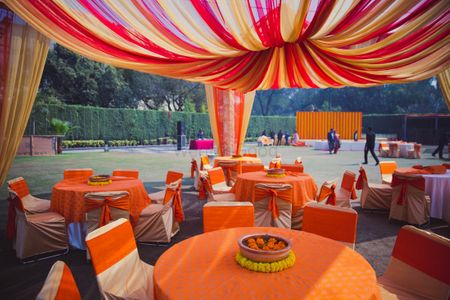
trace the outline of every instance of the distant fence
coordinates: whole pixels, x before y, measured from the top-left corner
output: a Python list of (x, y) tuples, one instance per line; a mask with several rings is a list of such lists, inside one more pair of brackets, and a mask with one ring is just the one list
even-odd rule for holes
[(362, 112), (297, 112), (296, 116), (297, 130), (301, 138), (308, 139), (327, 139), (327, 132), (332, 128), (334, 128), (340, 136), (341, 139), (353, 139), (354, 130), (357, 130), (359, 135), (361, 134), (362, 124)]

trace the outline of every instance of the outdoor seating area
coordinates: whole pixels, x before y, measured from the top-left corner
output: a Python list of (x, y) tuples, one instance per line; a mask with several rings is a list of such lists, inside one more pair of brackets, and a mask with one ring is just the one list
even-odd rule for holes
[(395, 1), (350, 0), (346, 1), (308, 0), (270, 1), (251, 0), (165, 1), (156, 0), (136, 1), (30, 1), (0, 0), (0, 291), (1, 299), (142, 299), (146, 300), (215, 299), (450, 299), (450, 167), (443, 153), (450, 149), (450, 83), (449, 4), (447, 0)]

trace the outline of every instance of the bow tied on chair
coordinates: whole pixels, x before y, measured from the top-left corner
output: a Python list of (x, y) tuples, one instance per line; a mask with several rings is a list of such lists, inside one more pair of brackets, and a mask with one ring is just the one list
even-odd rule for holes
[(119, 191), (115, 192), (111, 192), (89, 193), (85, 195), (85, 210), (86, 212), (97, 209), (97, 208), (101, 208), (101, 212), (99, 220), (99, 228), (107, 224), (112, 220), (111, 213), (111, 207), (123, 210), (129, 211), (130, 208), (129, 203), (129, 196), (128, 192), (124, 191)]
[(262, 200), (263, 199), (269, 197), (268, 210), (271, 211), (272, 217), (274, 219), (278, 218), (280, 214), (277, 203), (277, 198), (288, 202), (292, 202), (292, 185), (288, 184), (255, 184), (255, 190), (254, 201)]
[(182, 180), (180, 179), (167, 185), (163, 203), (164, 205), (166, 204), (171, 200), (173, 200), (173, 204), (172, 202), (174, 212), (175, 220), (180, 223), (180, 222), (184, 221), (184, 213), (182, 207), (181, 186)]
[(355, 187), (359, 190), (363, 189), (364, 180), (365, 181), (367, 181), (367, 176), (365, 171), (364, 168), (360, 167), (358, 179), (357, 179)]
[(198, 169), (198, 165), (196, 160), (194, 159), (192, 159), (191, 164), (191, 178), (194, 178), (194, 175), (195, 171), (199, 170)]
[(392, 187), (401, 186), (401, 188), (399, 196), (397, 200), (397, 204), (399, 205), (403, 205), (404, 204), (407, 197), (407, 194), (408, 186), (411, 186), (423, 191), (425, 190), (425, 180), (422, 176), (412, 175), (405, 175), (399, 175), (395, 173), (394, 172), (391, 185)]

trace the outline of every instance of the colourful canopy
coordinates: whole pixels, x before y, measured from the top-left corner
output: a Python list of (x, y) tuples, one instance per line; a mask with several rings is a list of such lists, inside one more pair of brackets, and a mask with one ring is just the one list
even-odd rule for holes
[(52, 1), (26, 0), (4, 0), (8, 6), (39, 31), (63, 45), (91, 59), (121, 67), (167, 76), (202, 82), (218, 87), (245, 92), (260, 89), (291, 87), (314, 88), (350, 86), (369, 86), (378, 84), (408, 82), (427, 78), (448, 68), (450, 48), (449, 37), (449, 0), (423, 0), (419, 1), (403, 0), (348, 0), (342, 1), (320, 0), (188, 0), (178, 1), (154, 0), (58, 0)]

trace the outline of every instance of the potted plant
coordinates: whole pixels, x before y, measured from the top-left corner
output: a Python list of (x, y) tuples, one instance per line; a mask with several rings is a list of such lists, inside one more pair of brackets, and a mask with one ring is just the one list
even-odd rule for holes
[(51, 122), (50, 122), (57, 136), (57, 153), (60, 154), (62, 153), (62, 140), (65, 135), (70, 131), (71, 127), (70, 123), (56, 118), (52, 118)]

